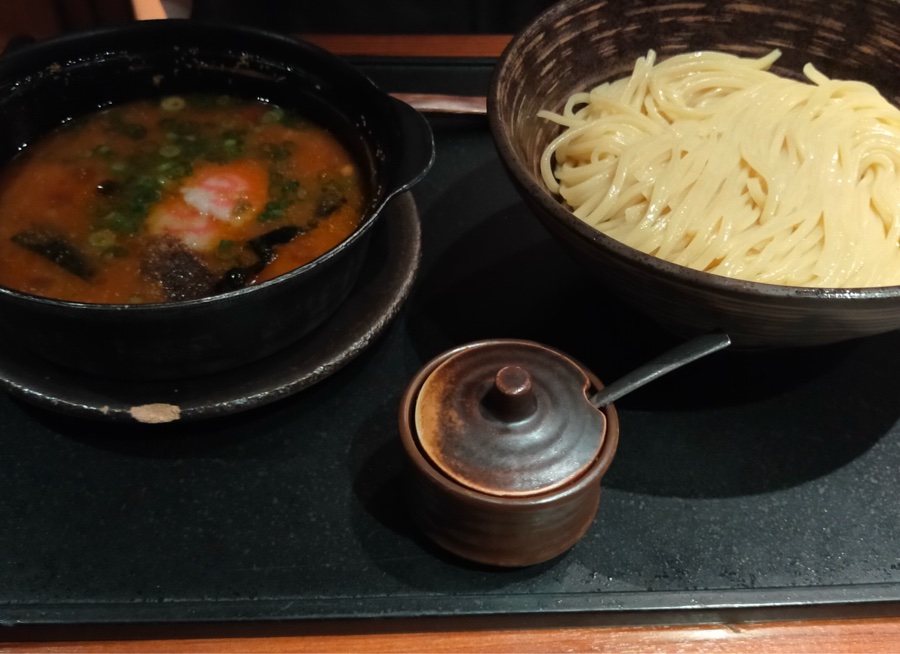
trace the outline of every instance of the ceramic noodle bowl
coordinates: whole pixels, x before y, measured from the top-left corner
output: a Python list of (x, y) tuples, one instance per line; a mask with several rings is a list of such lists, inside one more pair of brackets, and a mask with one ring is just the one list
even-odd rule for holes
[(399, 413), (399, 430), (409, 465), (409, 506), (413, 520), (427, 536), (445, 550), (470, 561), (499, 566), (527, 566), (551, 559), (571, 548), (592, 525), (600, 500), (601, 480), (612, 461), (618, 443), (619, 427), (616, 410), (611, 404), (598, 411), (587, 398), (603, 384), (574, 360), (552, 348), (529, 341), (498, 339), (467, 344), (436, 357), (413, 378), (404, 394)]
[(272, 280), (207, 297), (155, 304), (87, 304), (47, 299), (0, 287), (0, 324), (6, 336), (59, 365), (102, 375), (138, 379), (176, 378), (200, 375), (232, 368), (269, 356), (314, 330), (342, 304), (356, 280), (374, 227), (386, 203), (421, 179), (432, 163), (434, 150), (430, 127), (419, 113), (387, 95), (343, 60), (302, 41), (251, 29), (175, 20), (142, 22), (71, 35), (24, 47), (0, 57), (0, 165), (10, 160), (23, 145), (32, 142), (69, 119), (132, 100), (198, 93), (262, 99), (300, 114), (332, 132), (356, 160), (368, 189), (361, 223), (349, 237), (320, 257)]
[(539, 172), (540, 154), (560, 128), (536, 116), (540, 109), (559, 111), (569, 95), (629, 75), (636, 59), (654, 48), (660, 59), (690, 51), (717, 50), (744, 56), (761, 56), (778, 47), (783, 53), (772, 70), (794, 78), (808, 61), (829, 77), (868, 81), (896, 105), (900, 100), (900, 3), (890, 0), (816, 2), (812, 0), (731, 0), (690, 3), (650, 0), (599, 2), (592, 0), (564, 0), (548, 10), (513, 38), (494, 71), (488, 98), (490, 125), (498, 152), (512, 179), (535, 216), (600, 285), (682, 336), (719, 331), (730, 334), (735, 347), (805, 346), (823, 344), (890, 331), (900, 327), (900, 286), (857, 289), (805, 288), (757, 283), (727, 278), (669, 263), (617, 242), (573, 216), (563, 204), (546, 190)]

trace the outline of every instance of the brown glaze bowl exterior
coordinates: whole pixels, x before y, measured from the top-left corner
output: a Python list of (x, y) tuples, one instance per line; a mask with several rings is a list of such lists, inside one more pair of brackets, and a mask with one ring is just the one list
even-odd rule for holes
[[(606, 431), (600, 451), (591, 465), (580, 475), (567, 484), (547, 491), (525, 496), (500, 496), (477, 491), (462, 485), (437, 470), (421, 450), (414, 430), (416, 402), (420, 388), (434, 369), (460, 349), (443, 353), (428, 363), (410, 382), (400, 404), (399, 429), (409, 468), (407, 497), (412, 520), (427, 537), (446, 551), (473, 562), (502, 567), (522, 567), (547, 561), (565, 552), (581, 539), (594, 520), (600, 500), (602, 477), (611, 465), (619, 441), (619, 422), (615, 405), (608, 405), (602, 409), (606, 419)], [(589, 396), (604, 386), (590, 370), (583, 369), (593, 386), (587, 391)]]
[(900, 327), (900, 286), (859, 289), (817, 289), (781, 286), (735, 280), (672, 264), (619, 243), (574, 217), (543, 185), (539, 172), (540, 153), (559, 128), (536, 116), (540, 109), (559, 110), (570, 94), (628, 75), (636, 59), (654, 48), (661, 58), (683, 52), (714, 49), (745, 56), (760, 56), (778, 47), (783, 53), (774, 70), (795, 76), (808, 61), (830, 77), (858, 79), (871, 83), (895, 104), (900, 104), (900, 4), (894, 0), (837, 0), (823, 4), (814, 0), (710, 0), (694, 2), (667, 0), (632, 0), (626, 1), (564, 0), (538, 17), (512, 40), (495, 69), (488, 96), (490, 126), (500, 157), (526, 202), (546, 228), (605, 288), (683, 336), (718, 330), (728, 333), (736, 347), (806, 346), (824, 344), (891, 331)]

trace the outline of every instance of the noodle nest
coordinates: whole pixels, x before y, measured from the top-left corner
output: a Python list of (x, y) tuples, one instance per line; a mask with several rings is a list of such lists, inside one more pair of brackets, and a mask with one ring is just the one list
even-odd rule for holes
[(715, 52), (684, 53), (658, 63), (654, 51), (637, 60), (631, 76), (570, 97), (561, 113), (542, 111), (538, 115), (565, 128), (543, 151), (541, 173), (547, 188), (562, 198), (578, 218), (615, 239), (641, 251), (690, 268), (745, 280), (793, 286), (852, 288), (900, 284), (900, 112), (867, 83), (828, 79), (809, 64), (803, 69), (809, 83), (780, 77), (769, 70), (780, 54), (777, 50), (757, 60)]

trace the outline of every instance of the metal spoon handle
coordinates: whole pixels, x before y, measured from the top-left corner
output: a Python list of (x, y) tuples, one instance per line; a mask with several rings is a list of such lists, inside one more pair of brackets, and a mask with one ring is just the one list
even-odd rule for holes
[(592, 396), (589, 401), (595, 407), (600, 408), (609, 404), (638, 388), (672, 371), (698, 359), (729, 346), (732, 341), (727, 334), (715, 333), (697, 336), (654, 359), (607, 386)]

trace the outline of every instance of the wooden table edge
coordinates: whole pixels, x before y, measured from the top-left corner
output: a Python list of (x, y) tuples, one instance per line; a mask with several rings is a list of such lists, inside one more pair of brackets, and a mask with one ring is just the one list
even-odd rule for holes
[(495, 58), (500, 56), (512, 37), (504, 34), (474, 35), (351, 35), (329, 34), (299, 34), (300, 38), (339, 55), (360, 55), (398, 57), (444, 57)]
[(250, 654), (260, 652), (362, 652), (373, 653), (426, 652), (440, 653), (511, 652), (543, 653), (556, 652), (582, 652), (651, 653), (676, 651), (685, 654), (699, 653), (758, 652), (768, 654), (786, 652), (812, 652), (824, 654), (876, 654), (900, 651), (900, 617), (724, 624), (601, 627), (581, 626), (534, 628), (527, 626), (528, 618), (524, 616), (522, 626), (493, 629), (394, 630), (384, 621), (373, 620), (341, 633), (337, 623), (331, 629), (319, 623), (305, 631), (302, 624), (294, 630), (273, 627), (269, 634), (263, 625), (258, 635), (245, 636), (216, 635), (214, 625), (196, 636), (167, 638), (163, 626), (157, 628), (158, 636), (137, 638), (108, 637), (103, 626), (96, 626), (96, 636), (77, 640), (55, 639), (34, 639), (0, 642), (0, 653), (106, 653), (181, 652), (191, 654), (201, 652), (244, 652)]

